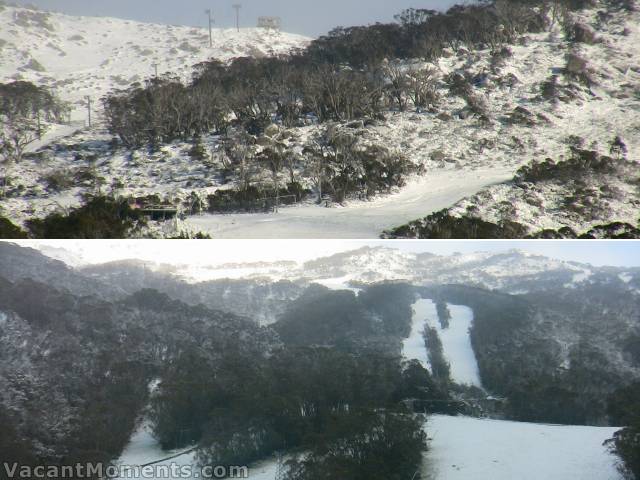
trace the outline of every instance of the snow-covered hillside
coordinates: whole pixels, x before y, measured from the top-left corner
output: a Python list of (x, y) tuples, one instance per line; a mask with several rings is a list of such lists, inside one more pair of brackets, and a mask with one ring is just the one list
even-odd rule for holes
[(598, 281), (593, 272), (602, 273), (613, 281), (617, 281), (630, 290), (635, 289), (635, 283), (630, 280), (638, 276), (637, 269), (613, 269), (593, 267), (589, 265), (555, 259), (522, 251), (514, 250), (502, 253), (484, 252), (444, 255), (417, 254), (387, 247), (365, 247), (359, 249), (321, 258), (301, 264), (286, 262), (262, 263), (258, 265), (242, 264), (203, 267), (195, 270), (187, 267), (177, 269), (175, 273), (192, 282), (224, 278), (245, 278), (279, 280), (301, 280), (342, 287), (386, 281), (405, 281), (416, 285), (445, 284), (450, 283), (476, 285), (493, 289), (498, 289), (512, 293), (525, 293), (528, 289), (535, 290), (555, 287), (570, 287), (585, 282)]
[[(388, 281), (403, 281), (414, 285), (457, 284), (473, 285), (515, 294), (558, 288), (574, 288), (583, 284), (600, 282), (605, 283), (617, 282), (622, 290), (639, 293), (640, 271), (636, 268), (596, 267), (586, 264), (565, 261), (517, 250), (498, 252), (457, 253), (450, 255), (417, 254), (387, 247), (364, 247), (303, 263), (284, 261), (249, 263), (181, 265), (174, 266), (168, 271), (165, 264), (146, 262), (137, 262), (141, 270), (174, 275), (180, 280), (193, 284), (225, 279), (253, 280), (263, 284), (285, 280), (301, 283), (318, 283), (333, 289), (353, 289), (357, 291), (360, 285)], [(86, 267), (85, 272), (105, 280), (109, 279), (99, 266)], [(135, 266), (136, 260), (128, 263)]]
[(616, 470), (617, 459), (608, 452), (603, 442), (613, 436), (615, 428), (571, 426), (560, 426), (435, 415), (426, 423), (426, 431), (431, 440), (423, 471), (423, 478), (430, 480), (516, 480), (621, 480), (622, 476)]
[[(404, 187), (369, 201), (352, 199), (328, 209), (310, 200), (270, 213), (189, 216), (184, 224), (168, 224), (154, 235), (175, 235), (180, 231), (205, 232), (216, 238), (376, 238), (385, 231), (454, 205), (453, 215), (461, 215), (473, 206), (480, 217), (493, 222), (507, 217), (534, 229), (568, 225), (579, 230), (593, 224), (582, 215), (567, 211), (563, 186), (544, 186), (528, 195), (508, 182), (522, 165), (547, 159), (561, 160), (569, 155), (569, 147), (581, 142), (582, 146), (606, 155), (616, 135), (624, 141), (631, 166), (640, 159), (640, 73), (637, 46), (640, 42), (640, 12), (610, 11), (605, 1), (578, 15), (580, 20), (594, 30), (597, 41), (587, 44), (567, 41), (557, 24), (548, 32), (525, 35), (499, 59), (490, 49), (452, 52), (432, 63), (417, 62), (415, 66), (436, 71), (439, 103), (436, 109), (419, 113), (388, 111), (384, 121), (352, 129), (363, 145), (384, 145), (405, 155), (421, 173), (411, 176)], [(113, 19), (74, 17), (6, 7), (0, 13), (1, 79), (23, 78), (55, 86), (64, 97), (75, 101), (80, 116), (83, 95), (99, 96), (114, 87), (125, 86), (153, 75), (153, 64), (158, 63), (159, 73), (172, 72), (188, 78), (191, 65), (211, 57), (227, 59), (237, 56), (285, 52), (308, 41), (302, 37), (259, 30), (216, 31), (214, 49), (208, 48), (208, 36), (204, 29), (151, 25)], [(154, 152), (110, 148), (111, 135), (100, 126), (71, 136), (13, 168), (13, 192), (3, 201), (4, 215), (16, 223), (81, 204), (81, 194), (94, 191), (96, 183), (81, 180), (87, 170), (106, 187), (117, 195), (141, 197), (154, 194), (188, 212), (197, 204), (206, 212), (208, 196), (219, 190), (233, 188), (234, 182), (221, 181), (222, 162), (212, 156), (211, 161), (193, 161), (189, 154), (193, 144), (177, 141)], [(628, 172), (618, 178), (607, 178), (602, 192), (593, 195), (605, 213), (591, 220), (637, 223), (638, 189)], [(490, 121), (482, 123), (467, 112), (464, 99), (449, 93), (448, 76), (458, 71), (478, 80), (473, 93), (485, 103)], [(584, 57), (593, 82), (590, 86), (568, 84), (562, 75), (571, 51)], [(287, 129), (287, 148), (300, 155), (307, 140), (321, 129), (319, 125)], [(558, 75), (560, 88), (572, 90), (573, 99), (556, 103), (541, 98), (541, 87), (553, 75)], [(216, 152), (221, 138), (207, 135), (202, 139), (207, 152)], [(312, 189), (312, 183), (302, 170), (298, 173), (303, 187)], [(259, 175), (261, 183), (269, 181), (270, 175), (266, 170)]]
[(110, 90), (126, 87), (135, 82), (141, 82), (155, 75), (155, 63), (159, 75), (170, 74), (190, 79), (193, 65), (214, 58), (224, 61), (240, 56), (261, 56), (285, 53), (296, 47), (301, 47), (309, 40), (305, 37), (263, 29), (242, 29), (239, 33), (235, 30), (214, 29), (212, 47), (210, 47), (208, 31), (203, 28), (150, 24), (113, 18), (73, 16), (30, 9), (0, 5), (0, 82), (20, 79), (52, 87), (65, 100), (73, 102), (76, 119), (85, 119), (85, 96), (91, 96), (95, 103)]

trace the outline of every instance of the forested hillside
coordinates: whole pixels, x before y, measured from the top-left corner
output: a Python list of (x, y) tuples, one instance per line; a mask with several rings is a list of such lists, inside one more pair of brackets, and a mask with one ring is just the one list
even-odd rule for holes
[[(527, 276), (528, 293), (490, 290), (476, 286), (428, 281), (429, 270), (422, 270), (422, 284), (400, 281), (358, 282), (356, 287), (329, 281), (333, 289), (309, 281), (313, 271), (330, 272), (375, 256), (384, 267), (392, 258), (427, 262), (434, 279), (443, 278), (447, 257), (432, 255), (403, 256), (397, 251), (362, 249), (307, 263), (307, 276), (289, 280), (221, 280), (189, 284), (176, 275), (179, 269), (154, 270), (140, 262), (118, 262), (75, 269), (30, 249), (3, 243), (0, 256), (0, 410), (10, 442), (1, 443), (4, 452), (28, 464), (86, 461), (117, 461), (133, 433), (148, 425), (159, 445), (170, 453), (192, 448), (195, 461), (204, 466), (250, 464), (286, 450), (288, 478), (310, 479), (318, 470), (367, 472), (367, 478), (393, 478), (391, 471), (419, 470), (425, 448), (424, 413), (462, 414), (540, 423), (625, 426), (608, 445), (634, 468), (635, 390), (640, 377), (638, 348), (640, 308), (636, 276), (622, 269), (590, 267), (588, 279), (581, 264), (564, 265), (550, 259), (513, 253), (449, 257), (450, 275), (484, 271), (486, 280), (501, 273), (494, 266), (517, 261), (530, 270)], [(461, 360), (476, 363), (479, 379), (468, 385), (456, 383)], [(412, 356), (404, 348), (408, 337), (418, 338), (426, 363)], [(426, 322), (416, 305), (429, 298), (433, 317)], [(459, 327), (461, 310), (468, 312), (469, 330)], [(468, 344), (468, 360), (456, 353), (462, 340)], [(246, 312), (243, 317), (226, 309)]]

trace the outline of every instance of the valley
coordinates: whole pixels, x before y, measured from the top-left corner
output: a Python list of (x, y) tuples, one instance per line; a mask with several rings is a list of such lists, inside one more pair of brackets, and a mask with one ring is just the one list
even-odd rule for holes
[[(298, 468), (333, 467), (323, 449), (340, 439), (360, 445), (361, 432), (376, 441), (381, 432), (399, 436), (384, 461), (384, 468), (401, 468), (410, 476), (418, 469), (423, 479), (492, 478), (522, 477), (616, 479), (619, 460), (608, 441), (626, 425), (640, 375), (636, 346), (640, 325), (639, 268), (601, 267), (514, 251), (443, 255), (405, 252), (399, 249), (364, 247), (299, 263), (287, 261), (197, 265), (216, 280), (186, 281), (183, 275), (195, 272), (189, 264), (160, 266), (138, 260), (70, 266), (29, 248), (2, 242), (0, 248), (0, 417), (7, 426), (11, 443), (0, 448), (24, 462), (63, 462), (79, 458), (137, 467), (161, 460), (159, 466), (247, 465), (251, 478), (266, 480)], [(72, 252), (42, 248), (64, 259)], [(371, 457), (362, 468), (383, 468)], [(273, 459), (285, 452), (282, 465)]]

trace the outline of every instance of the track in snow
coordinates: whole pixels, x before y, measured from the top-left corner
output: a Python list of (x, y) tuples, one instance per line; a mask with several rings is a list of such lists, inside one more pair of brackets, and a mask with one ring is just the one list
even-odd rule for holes
[(258, 239), (287, 238), (295, 239), (302, 238), (362, 239), (379, 238), (383, 231), (399, 226), (451, 206), (463, 198), (474, 194), (485, 187), (507, 181), (513, 177), (512, 169), (490, 169), (485, 170), (434, 171), (410, 183), (398, 193), (381, 197), (369, 202), (356, 202), (340, 208), (326, 208), (313, 205), (305, 205), (283, 208), (276, 214), (247, 214), (190, 216), (185, 222), (187, 229), (209, 233), (214, 238), (235, 238)]

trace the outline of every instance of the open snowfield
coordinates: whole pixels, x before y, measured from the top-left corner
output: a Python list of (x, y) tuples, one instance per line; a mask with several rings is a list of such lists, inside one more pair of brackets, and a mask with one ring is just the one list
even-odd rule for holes
[(436, 329), (442, 343), (445, 358), (450, 363), (451, 379), (457, 383), (481, 387), (478, 365), (475, 356), (468, 333), (473, 321), (473, 312), (469, 307), (447, 304), (451, 314), (450, 326), (446, 330), (441, 327), (434, 302), (429, 299), (421, 299), (412, 305), (413, 311), (412, 327), (410, 336), (403, 341), (403, 355), (410, 360), (416, 359), (426, 368), (430, 369), (428, 353), (422, 333), (426, 325)]
[(432, 480), (622, 480), (616, 469), (616, 458), (609, 454), (603, 442), (613, 436), (617, 428), (545, 425), (462, 417), (433, 415), (426, 424), (426, 431), (431, 440), (423, 472), (424, 479)]
[(155, 75), (154, 63), (158, 65), (158, 75), (169, 73), (185, 79), (190, 78), (193, 65), (214, 58), (224, 61), (241, 56), (261, 56), (288, 52), (307, 43), (307, 37), (255, 28), (242, 29), (239, 33), (234, 29), (214, 29), (212, 47), (210, 47), (208, 29), (193, 27), (151, 24), (113, 18), (74, 16), (25, 8), (6, 7), (0, 6), (0, 81), (25, 80), (53, 87), (64, 100), (72, 102), (74, 108), (72, 118), (83, 121), (86, 117), (85, 96), (91, 96), (97, 108), (101, 97), (112, 89), (123, 88), (135, 82), (141, 82)]

